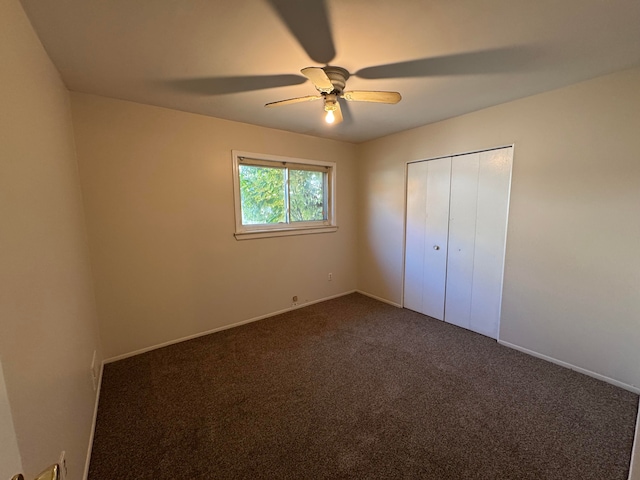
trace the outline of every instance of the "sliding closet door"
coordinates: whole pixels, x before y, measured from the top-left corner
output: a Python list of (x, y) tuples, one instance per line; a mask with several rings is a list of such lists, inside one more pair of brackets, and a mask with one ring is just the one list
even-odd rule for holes
[(474, 268), (478, 182), (480, 158), (480, 153), (453, 157), (452, 165), (451, 194), (448, 257), (448, 267), (446, 287), (446, 321), (464, 328), (470, 329), (470, 321)]
[(426, 196), (427, 162), (408, 164), (407, 183), (407, 201), (405, 255), (404, 306), (409, 309), (420, 312), (422, 311), (423, 281), (424, 269), (424, 259), (426, 207)]
[(449, 211), (449, 199), (451, 168), (451, 158), (447, 158), (408, 164), (407, 214), (405, 265), (405, 307), (441, 320), (444, 318), (445, 291), (447, 263), (447, 246)]
[(512, 148), (501, 149), (454, 157), (452, 161), (452, 170), (448, 265), (446, 291), (446, 321), (497, 339), (499, 325), (507, 214), (512, 156)]
[(498, 337), (506, 236), (506, 228), (513, 148), (506, 148), (408, 164), (405, 276), (405, 307), (494, 338)]
[(478, 182), (474, 271), (473, 280), (473, 293), (471, 305), (470, 329), (497, 339), (498, 334), (501, 304), (509, 196), (511, 176), (513, 148), (504, 148), (480, 153), (480, 164)]

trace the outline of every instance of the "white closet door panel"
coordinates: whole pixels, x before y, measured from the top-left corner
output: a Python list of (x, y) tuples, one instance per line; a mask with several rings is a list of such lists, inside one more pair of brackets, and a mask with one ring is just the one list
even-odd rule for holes
[(476, 226), (475, 253), (473, 276), (473, 291), (471, 304), (470, 329), (497, 339), (499, 325), (503, 276), (509, 191), (513, 148), (504, 148), (480, 153)]
[(428, 167), (427, 175), (424, 261), (423, 305), (422, 313), (440, 320), (444, 320), (445, 293), (446, 281), (449, 205), (451, 170), (451, 157), (424, 162)]
[(407, 193), (405, 262), (404, 307), (418, 312), (422, 311), (423, 280), (424, 270), (424, 242), (426, 215), (427, 162), (408, 164), (407, 185)]
[(449, 218), (449, 235), (446, 292), (445, 313), (445, 321), (466, 328), (470, 328), (470, 320), (474, 264), (477, 201), (478, 197), (478, 182), (480, 154), (476, 153), (452, 158), (450, 211)]

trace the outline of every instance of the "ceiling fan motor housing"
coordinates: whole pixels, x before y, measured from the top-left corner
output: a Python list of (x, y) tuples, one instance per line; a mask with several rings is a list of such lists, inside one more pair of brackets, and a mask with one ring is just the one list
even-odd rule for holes
[(340, 94), (342, 93), (346, 85), (346, 81), (350, 76), (349, 72), (345, 69), (340, 67), (331, 66), (327, 66), (322, 68), (326, 74), (329, 78), (331, 82), (334, 87), (334, 92)]

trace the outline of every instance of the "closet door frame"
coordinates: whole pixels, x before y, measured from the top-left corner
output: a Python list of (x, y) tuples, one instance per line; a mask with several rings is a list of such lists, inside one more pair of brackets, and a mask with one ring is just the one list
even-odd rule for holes
[(500, 342), (500, 327), (502, 316), (502, 299), (504, 291), (504, 274), (506, 267), (506, 254), (508, 239), (508, 231), (510, 211), (510, 206), (513, 171), (513, 165), (515, 158), (515, 144), (507, 144), (499, 146), (449, 154), (432, 157), (410, 160), (405, 162), (404, 171), (404, 200), (403, 225), (402, 258), (401, 287), (402, 294), (399, 307), (404, 309), (405, 287), (406, 251), (407, 229), (407, 210), (408, 178), (409, 164), (434, 160), (457, 157), (470, 154), (480, 153), (507, 148), (511, 148), (511, 168), (509, 174), (509, 178), (507, 194), (507, 203), (505, 225), (505, 244), (502, 256), (502, 262), (503, 266), (500, 283), (500, 291), (498, 325), (496, 340)]

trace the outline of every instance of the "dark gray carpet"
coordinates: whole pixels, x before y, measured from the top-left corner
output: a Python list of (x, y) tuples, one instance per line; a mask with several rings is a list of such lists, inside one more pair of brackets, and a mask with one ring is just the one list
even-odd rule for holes
[(496, 341), (406, 310), (397, 309), (358, 294), (354, 294), (109, 364), (105, 368), (89, 476), (91, 480), (155, 479), (294, 479), (355, 478), (627, 480), (638, 400), (637, 395), (499, 345)]

